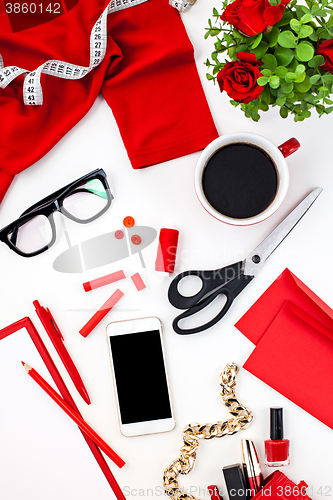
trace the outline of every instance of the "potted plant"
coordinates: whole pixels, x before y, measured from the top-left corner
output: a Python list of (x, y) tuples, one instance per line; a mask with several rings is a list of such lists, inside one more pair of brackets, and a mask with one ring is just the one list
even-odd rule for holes
[(257, 122), (260, 118), (259, 111), (266, 111), (272, 106), (279, 106), (282, 119), (292, 114), (295, 121), (302, 121), (310, 116), (314, 109), (320, 116), (331, 113), (333, 109), (333, 102), (330, 98), (333, 88), (333, 0), (306, 0), (303, 5), (294, 0), (242, 0), (223, 0), (221, 12), (213, 8), (213, 20), (209, 18), (205, 38), (212, 37), (215, 41), (211, 58), (205, 62), (208, 69), (207, 79), (217, 83), (221, 92), (225, 91), (231, 99), (231, 105), (240, 106), (245, 115)]

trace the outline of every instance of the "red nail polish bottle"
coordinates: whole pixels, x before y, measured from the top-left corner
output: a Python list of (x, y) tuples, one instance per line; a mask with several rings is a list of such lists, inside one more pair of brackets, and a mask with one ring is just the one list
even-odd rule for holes
[(265, 465), (272, 467), (278, 467), (282, 466), (289, 465), (290, 461), (289, 454), (289, 440), (283, 438), (283, 408), (270, 408), (270, 440), (265, 440)]

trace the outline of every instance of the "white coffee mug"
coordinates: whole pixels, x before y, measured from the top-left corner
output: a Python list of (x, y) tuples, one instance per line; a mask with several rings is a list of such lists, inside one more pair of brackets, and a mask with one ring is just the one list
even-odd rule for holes
[[(289, 173), (287, 163), (285, 158), (297, 150), (300, 146), (299, 142), (293, 137), (278, 147), (265, 138), (256, 134), (244, 132), (235, 133), (223, 135), (212, 142), (204, 149), (198, 160), (195, 171), (195, 187), (196, 193), (201, 204), (212, 216), (221, 221), (229, 224), (241, 226), (256, 224), (266, 219), (274, 213), (281, 205), (286, 195), (289, 183)], [(260, 150), (268, 156), (275, 168), (277, 180), (277, 188), (272, 202), (261, 212), (250, 217), (242, 218), (235, 218), (221, 213), (208, 202), (203, 187), (203, 177), (205, 169), (210, 159), (222, 148), (233, 144), (241, 144), (248, 145)]]

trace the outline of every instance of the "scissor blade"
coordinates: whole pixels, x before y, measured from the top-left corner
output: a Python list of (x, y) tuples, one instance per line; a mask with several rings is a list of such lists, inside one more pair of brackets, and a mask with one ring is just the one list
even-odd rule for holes
[(322, 191), (322, 188), (315, 188), (309, 195), (305, 197), (291, 213), (267, 236), (245, 260), (244, 275), (255, 276), (267, 259), (287, 236), (312, 205)]

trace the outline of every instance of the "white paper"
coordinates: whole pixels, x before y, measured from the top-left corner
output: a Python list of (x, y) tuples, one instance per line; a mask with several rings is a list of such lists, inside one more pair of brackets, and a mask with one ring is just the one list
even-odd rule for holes
[(36, 383), (27, 373), (21, 363), (22, 360), (37, 370), (43, 378), (56, 389), (55, 385), (44, 363), (26, 329), (22, 329), (0, 340), (0, 498), (6, 500), (46, 498), (46, 500), (90, 500), (95, 497), (100, 500), (116, 498), (98, 465), (78, 427)]

